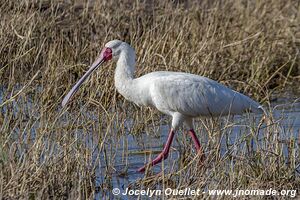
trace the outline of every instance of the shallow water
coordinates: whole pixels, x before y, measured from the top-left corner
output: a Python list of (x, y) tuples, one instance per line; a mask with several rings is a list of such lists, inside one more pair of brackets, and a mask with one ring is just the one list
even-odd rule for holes
[[(85, 146), (89, 148), (92, 152), (92, 164), (91, 168), (96, 168), (96, 175), (95, 182), (97, 194), (96, 199), (101, 199), (104, 195), (108, 199), (115, 198), (111, 192), (113, 188), (118, 188), (122, 192), (133, 183), (143, 178), (144, 174), (139, 173), (135, 171), (149, 161), (149, 155), (153, 158), (161, 151), (168, 135), (169, 125), (163, 119), (155, 129), (135, 136), (131, 133), (130, 128), (132, 124), (130, 119), (126, 121), (127, 131), (123, 134), (117, 134), (117, 130), (108, 134), (105, 140), (103, 140), (97, 131), (93, 130), (83, 130), (77, 129), (73, 135), (79, 140), (85, 142)], [(299, 138), (300, 132), (300, 103), (294, 103), (295, 97), (286, 98), (278, 98), (271, 106), (277, 110), (273, 113), (275, 120), (279, 120), (280, 131), (279, 138), (282, 142), (284, 146), (290, 138), (296, 138), (298, 145), (300, 144)], [(220, 149), (222, 157), (231, 151), (232, 156), (245, 146), (245, 140), (240, 139), (249, 133), (249, 124), (257, 125), (263, 115), (246, 115), (230, 117), (229, 121), (234, 125), (230, 129), (223, 131), (226, 133), (221, 135), (221, 145)], [(188, 152), (192, 157), (195, 153), (192, 142), (188, 136), (181, 130), (177, 132), (168, 158), (163, 162), (165, 171), (176, 171), (178, 166), (177, 162), (183, 154), (182, 149), (189, 147)], [(201, 120), (195, 120), (195, 129), (202, 145), (207, 152), (206, 147), (210, 141), (208, 133), (203, 128)], [(98, 113), (94, 111), (87, 111), (83, 106), (79, 111), (86, 114), (83, 116), (99, 124), (103, 120), (98, 118)], [(21, 112), (30, 112), (33, 108), (31, 100), (27, 100), (26, 107), (13, 106), (14, 113)], [(63, 125), (68, 125), (73, 113), (65, 112), (60, 119)], [(162, 171), (162, 163), (152, 168), (155, 175)], [(34, 139), (35, 129), (39, 128), (38, 121), (30, 130), (30, 134)], [(3, 91), (0, 87), (0, 105), (3, 101)], [(0, 110), (3, 114), (9, 111), (4, 105)], [(131, 199), (119, 194), (118, 199)], [(284, 148), (285, 154), (288, 154), (286, 146)], [(102, 147), (98, 144), (104, 141)], [(253, 141), (254, 149), (257, 144)], [(264, 137), (261, 133), (258, 138)], [(14, 131), (18, 134), (18, 128)], [(263, 123), (261, 129), (265, 128)], [(220, 120), (224, 122), (228, 120)]]
[[(147, 149), (154, 152), (151, 158), (153, 158), (162, 150), (164, 142), (166, 141), (169, 129), (169, 125), (162, 124), (160, 127), (158, 137), (150, 134), (145, 134), (135, 137), (130, 134), (121, 136), (118, 141), (120, 145), (116, 152), (116, 156), (114, 168), (110, 182), (110, 188), (103, 191), (99, 192), (97, 198), (99, 199), (104, 196), (112, 198), (114, 197), (111, 192), (112, 188), (117, 188), (124, 193), (126, 188), (137, 180), (142, 179), (145, 175), (135, 171), (144, 164), (148, 160), (149, 155), (130, 153), (131, 152), (140, 152)], [(283, 104), (287, 102), (288, 99), (279, 99), (275, 102), (273, 102), (272, 107), (277, 107), (277, 110), (273, 112), (274, 121), (279, 120), (279, 124), (281, 131), (279, 134), (279, 138), (282, 142), (285, 155), (288, 156), (287, 145), (290, 138), (295, 138), (299, 147), (300, 144), (300, 103), (291, 104), (283, 106)], [(221, 155), (224, 155), (233, 149), (237, 152), (245, 146), (245, 140), (241, 140), (249, 128), (247, 127), (249, 116), (236, 116), (230, 119), (235, 123), (229, 132), (229, 133), (222, 136), (221, 143)], [(190, 146), (193, 147), (191, 139), (182, 135), (184, 134), (181, 129), (176, 135), (172, 147), (173, 147), (168, 158), (164, 162), (164, 170), (167, 172), (176, 170), (177, 163), (181, 153), (179, 148), (183, 148), (182, 140), (187, 140), (183, 143), (190, 143)], [(101, 189), (105, 180), (105, 166), (98, 168), (97, 184)], [(200, 140), (204, 148), (209, 139), (204, 130), (202, 133), (197, 133)], [(257, 125), (263, 115), (251, 115), (252, 123)], [(124, 142), (129, 144), (127, 148), (129, 152), (128, 157), (124, 158), (123, 152), (125, 148), (121, 146)], [(161, 163), (153, 168), (154, 174), (157, 174), (162, 171)], [(118, 198), (123, 199), (135, 199), (132, 197), (127, 197), (123, 195), (119, 195)], [(126, 176), (119, 175), (126, 169)], [(264, 123), (261, 128), (262, 129), (266, 128)], [(258, 138), (264, 137), (261, 133)], [(254, 149), (256, 145), (252, 140)], [(191, 154), (195, 154), (194, 150), (192, 150)], [(124, 159), (128, 160), (127, 161), (125, 166)], [(228, 146), (234, 147), (229, 149)], [(194, 123), (202, 123), (197, 121)], [(144, 145), (141, 145), (141, 140)]]

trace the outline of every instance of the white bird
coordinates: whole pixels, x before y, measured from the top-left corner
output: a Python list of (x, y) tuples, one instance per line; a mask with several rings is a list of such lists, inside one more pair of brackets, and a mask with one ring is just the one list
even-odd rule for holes
[[(167, 158), (172, 141), (176, 130), (183, 124), (185, 124), (198, 152), (204, 157), (200, 143), (194, 131), (192, 122), (193, 118), (200, 116), (221, 116), (231, 114), (241, 114), (246, 111), (258, 113), (262, 113), (260, 104), (250, 98), (208, 78), (188, 73), (164, 71), (153, 72), (137, 78), (134, 77), (136, 57), (135, 56), (135, 51), (128, 43), (118, 40), (113, 40), (107, 43), (96, 60), (89, 69), (63, 99), (62, 106), (65, 106), (69, 100), (89, 75), (103, 63), (112, 59), (117, 59), (117, 65), (114, 77), (115, 86), (118, 92), (128, 100), (133, 102), (139, 106), (146, 106), (153, 107), (165, 114), (172, 116), (172, 126), (166, 143), (163, 150), (149, 165), (154, 165)], [(137, 170), (143, 172), (148, 165), (146, 165)]]

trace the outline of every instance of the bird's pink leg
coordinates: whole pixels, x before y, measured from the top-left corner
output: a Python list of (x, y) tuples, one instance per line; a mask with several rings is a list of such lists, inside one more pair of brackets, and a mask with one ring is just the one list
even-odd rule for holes
[(195, 146), (198, 153), (200, 153), (201, 159), (201, 161), (204, 161), (205, 159), (205, 155), (202, 148), (200, 143), (196, 135), (196, 134), (192, 128), (190, 131), (189, 129), (189, 133), (192, 138), (193, 141)]
[(153, 160), (148, 164), (138, 169), (139, 172), (144, 172), (147, 166), (149, 165), (153, 166), (156, 165), (156, 164), (161, 162), (162, 160), (167, 158), (175, 133), (173, 129), (171, 129), (166, 143), (162, 152)]

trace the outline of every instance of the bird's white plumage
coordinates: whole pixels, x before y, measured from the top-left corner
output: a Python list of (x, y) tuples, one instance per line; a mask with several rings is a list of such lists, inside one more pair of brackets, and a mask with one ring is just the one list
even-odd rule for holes
[(173, 117), (172, 125), (175, 130), (183, 123), (192, 129), (192, 118), (200, 116), (219, 116), (231, 114), (241, 114), (248, 110), (252, 112), (261, 113), (260, 104), (250, 98), (208, 78), (188, 73), (161, 71), (147, 74), (138, 78), (134, 78), (135, 60), (135, 54), (134, 49), (124, 42), (117, 40), (106, 44), (106, 46), (112, 49), (118, 59), (115, 75), (115, 85), (117, 89), (126, 99), (139, 105), (155, 107), (160, 111)]
[(231, 114), (240, 114), (247, 110), (251, 109), (255, 111), (259, 104), (242, 94), (232, 90), (208, 78), (186, 73), (170, 72), (154, 72), (136, 79), (136, 81), (139, 86), (139, 82), (144, 82), (148, 84), (150, 96), (154, 106), (164, 113), (173, 112), (178, 112), (184, 115), (192, 117), (203, 116), (217, 116)]

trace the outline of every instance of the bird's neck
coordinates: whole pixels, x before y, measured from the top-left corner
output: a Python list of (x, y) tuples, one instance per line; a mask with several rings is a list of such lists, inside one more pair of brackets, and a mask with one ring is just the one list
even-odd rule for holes
[(117, 62), (117, 66), (115, 71), (114, 82), (115, 80), (115, 85), (119, 93), (120, 93), (126, 98), (131, 98), (128, 96), (132, 94), (130, 93), (134, 93), (134, 85), (133, 85), (135, 66), (135, 54), (134, 50), (129, 47), (122, 50), (122, 51)]

